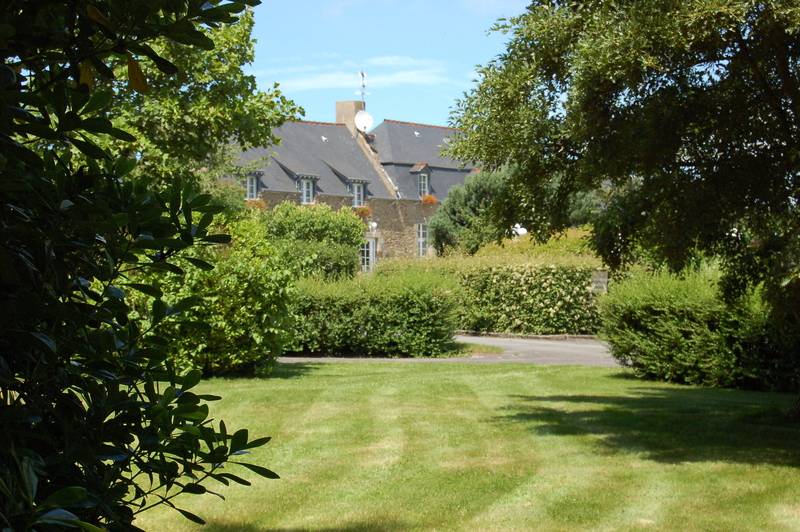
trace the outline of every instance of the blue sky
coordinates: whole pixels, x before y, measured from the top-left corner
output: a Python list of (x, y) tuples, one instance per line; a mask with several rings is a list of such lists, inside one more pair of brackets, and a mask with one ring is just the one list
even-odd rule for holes
[(527, 0), (265, 0), (256, 9), (256, 59), (250, 69), (263, 89), (278, 81), (285, 94), (305, 109), (307, 120), (334, 121), (336, 100), (359, 99), (359, 70), (367, 72), (367, 109), (375, 118), (376, 125), (385, 118), (443, 125), (447, 124), (449, 113), (456, 99), (473, 85), (475, 66), (487, 62), (503, 50), (505, 37), (499, 34), (487, 35), (487, 31), (498, 18), (514, 16), (524, 11)]

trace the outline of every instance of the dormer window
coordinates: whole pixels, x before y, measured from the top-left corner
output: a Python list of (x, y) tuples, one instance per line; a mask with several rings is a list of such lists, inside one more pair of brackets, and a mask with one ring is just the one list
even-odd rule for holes
[(246, 191), (245, 198), (248, 200), (254, 200), (258, 199), (257, 176), (247, 176), (246, 181)]
[(418, 193), (420, 198), (430, 193), (429, 184), (429, 174), (425, 173), (420, 173), (417, 175), (418, 187)]
[(363, 183), (352, 183), (353, 204), (352, 202), (353, 207), (360, 207), (364, 205), (365, 197), (365, 191)]
[(301, 204), (314, 204), (315, 189), (313, 179), (303, 178), (299, 180), (299, 182), (301, 197)]

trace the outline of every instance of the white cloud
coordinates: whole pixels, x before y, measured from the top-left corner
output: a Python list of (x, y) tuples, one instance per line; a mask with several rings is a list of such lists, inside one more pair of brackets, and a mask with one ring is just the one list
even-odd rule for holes
[(292, 67), (266, 69), (255, 72), (256, 77), (271, 81), (278, 81), (284, 91), (299, 91), (352, 88), (355, 92), (360, 86), (359, 71), (363, 68), (367, 74), (367, 88), (385, 88), (406, 85), (463, 85), (449, 75), (445, 64), (437, 60), (396, 55), (370, 57), (359, 61), (350, 59), (312, 64), (304, 64)]
[(426, 66), (428, 67), (441, 66), (441, 62), (436, 60), (415, 58), (408, 56), (389, 55), (385, 56), (378, 56), (369, 58), (364, 61), (365, 66), (390, 67), (413, 67)]

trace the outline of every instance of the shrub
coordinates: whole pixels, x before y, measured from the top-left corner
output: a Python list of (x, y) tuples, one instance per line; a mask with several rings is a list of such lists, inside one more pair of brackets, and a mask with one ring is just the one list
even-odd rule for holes
[(290, 202), (283, 202), (268, 213), (266, 220), (267, 234), (270, 239), (280, 240), (311, 241), (340, 244), (349, 246), (357, 251), (359, 246), (363, 242), (365, 226), (362, 220), (348, 206), (334, 212), (327, 204), (305, 205), (300, 205)]
[(318, 355), (361, 356), (365, 357), (384, 356), (413, 357), (443, 355), (454, 348), (453, 336), (456, 325), (454, 286), (441, 276), (415, 273), (387, 277), (363, 276), (353, 280), (325, 283), (318, 280), (307, 280), (299, 283), (294, 308), (297, 319), (294, 339), (291, 351)]
[(613, 356), (623, 364), (632, 368), (639, 377), (682, 383), (714, 386), (789, 389), (796, 385), (797, 363), (776, 344), (776, 337), (770, 329), (767, 311), (756, 293), (737, 302), (725, 303), (720, 296), (717, 286), (720, 276), (717, 270), (706, 268), (679, 277), (668, 273), (637, 273), (615, 285), (601, 301), (602, 336), (610, 343)]
[[(238, 214), (240, 219), (228, 223), (225, 229), (231, 233), (232, 241), (230, 245), (219, 248), (207, 248), (194, 254), (193, 262), (202, 266), (204, 262), (214, 263), (213, 271), (206, 267), (189, 269), (181, 275), (174, 275), (161, 285), (164, 302), (170, 305), (189, 297), (202, 299), (203, 304), (186, 311), (180, 317), (165, 324), (162, 335), (168, 338), (171, 358), (178, 367), (185, 369), (200, 369), (207, 376), (231, 373), (250, 373), (257, 368), (268, 369), (276, 357), (281, 354), (291, 324), (289, 306), (292, 274), (263, 235), (263, 214), (257, 209)], [(139, 305), (140, 312), (152, 319), (152, 313)]]
[(468, 176), (464, 184), (452, 187), (446, 198), (429, 223), (429, 228), (433, 244), (438, 254), (443, 254), (449, 251), (456, 250), (472, 254), (485, 244), (501, 239), (506, 233), (505, 228), (495, 223), (489, 215), (492, 203), (498, 196), (503, 188), (506, 178), (504, 173), (496, 172), (494, 173), (480, 173)]
[(359, 257), (357, 249), (345, 244), (312, 241), (280, 240), (275, 243), (281, 262), (285, 267), (291, 269), (298, 277), (317, 277), (327, 280), (335, 280), (351, 278), (359, 271)]
[(460, 325), (463, 329), (485, 332), (503, 332), (533, 334), (591, 334), (597, 330), (598, 318), (594, 295), (591, 291), (591, 268), (563, 266), (540, 266), (529, 264), (473, 267), (458, 273), (464, 296), (460, 306)]
[(274, 243), (283, 262), (298, 277), (320, 277), (331, 280), (353, 277), (359, 268), (359, 247), (364, 239), (365, 222), (349, 207), (344, 207), (338, 211), (333, 211), (328, 205), (322, 204), (305, 206), (289, 202), (284, 202), (267, 212), (265, 218), (266, 237)]

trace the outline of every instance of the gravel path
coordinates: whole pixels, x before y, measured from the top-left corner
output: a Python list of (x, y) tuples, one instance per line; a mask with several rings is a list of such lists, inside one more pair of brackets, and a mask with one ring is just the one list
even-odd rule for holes
[(455, 338), (460, 342), (499, 347), (503, 349), (503, 353), (477, 353), (464, 357), (440, 358), (351, 358), (329, 357), (282, 357), (278, 360), (283, 363), (316, 363), (333, 362), (356, 363), (371, 362), (375, 363), (386, 362), (419, 363), (464, 363), (483, 364), (520, 363), (544, 365), (574, 365), (608, 367), (618, 367), (617, 362), (611, 357), (605, 344), (597, 340), (583, 339), (557, 340), (469, 336), (459, 336)]

